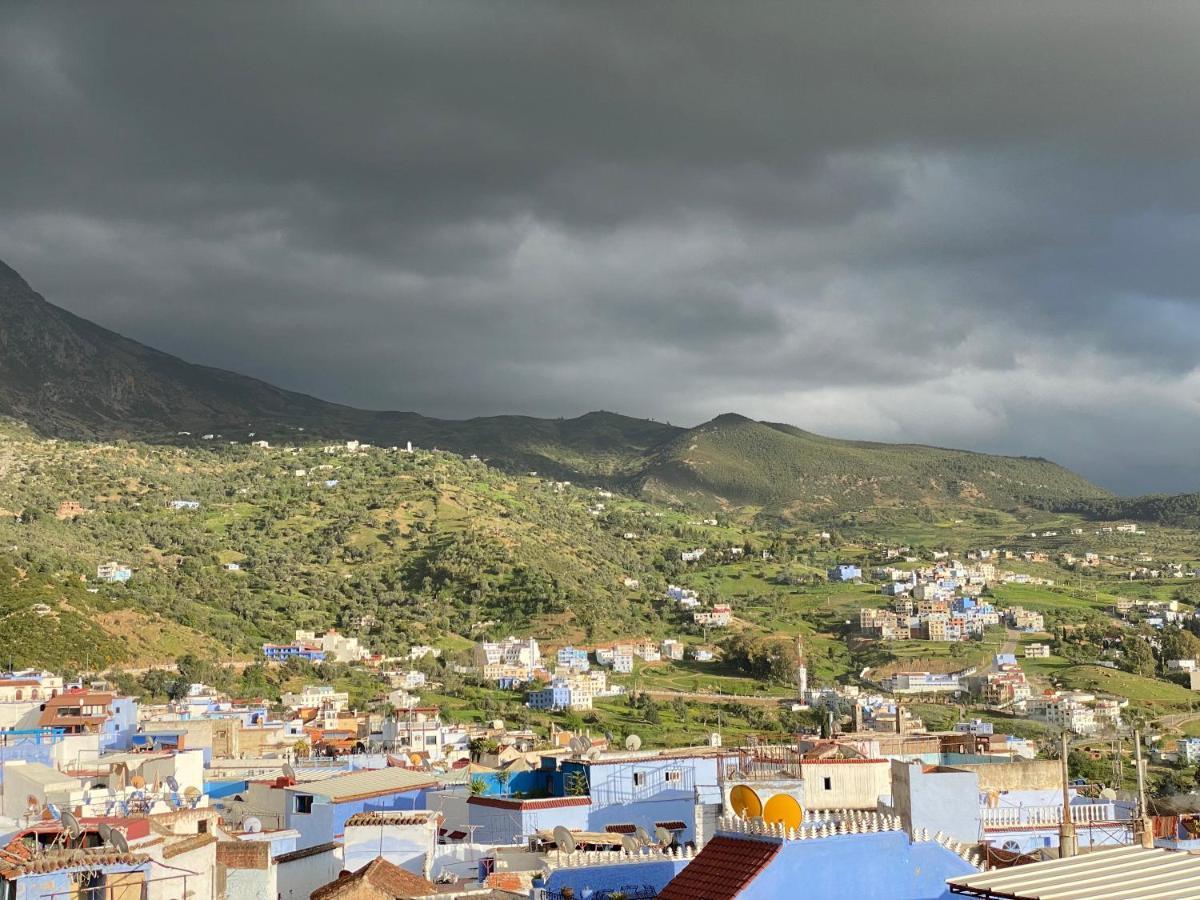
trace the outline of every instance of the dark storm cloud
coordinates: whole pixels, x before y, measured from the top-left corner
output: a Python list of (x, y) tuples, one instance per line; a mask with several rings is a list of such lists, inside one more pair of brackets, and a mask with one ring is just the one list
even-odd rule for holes
[(691, 423), (729, 409), (839, 435), (923, 441), (1052, 456), (1120, 489), (1196, 489), (1200, 251), (1200, 55), (1194, 51), (1200, 11), (1194, 4), (1061, 3), (989, 4), (461, 3), (405, 3), (7, 4), (0, 16), (0, 253), (51, 300), (157, 347), (345, 402), (449, 416), (511, 411), (560, 416), (600, 407)]

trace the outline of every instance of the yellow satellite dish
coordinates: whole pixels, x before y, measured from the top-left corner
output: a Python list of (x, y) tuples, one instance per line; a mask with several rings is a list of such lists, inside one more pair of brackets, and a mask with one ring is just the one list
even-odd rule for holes
[(794, 797), (786, 794), (778, 794), (771, 797), (766, 803), (762, 814), (765, 821), (769, 823), (779, 823), (790, 829), (796, 829), (800, 827), (803, 819), (802, 807)]
[(745, 785), (737, 785), (730, 791), (730, 803), (735, 813), (741, 818), (754, 818), (760, 816), (763, 808), (760, 798), (753, 789)]

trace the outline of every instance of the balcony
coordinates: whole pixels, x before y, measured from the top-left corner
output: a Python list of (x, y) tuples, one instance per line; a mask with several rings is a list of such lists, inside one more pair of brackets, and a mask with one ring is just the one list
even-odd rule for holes
[[(1058, 805), (1040, 806), (988, 807), (981, 808), (981, 824), (984, 829), (997, 830), (1035, 826), (1059, 826), (1062, 822), (1062, 807)], [(1113, 802), (1103, 803), (1075, 804), (1070, 806), (1072, 822), (1077, 825), (1093, 825), (1132, 821), (1133, 810), (1125, 804)]]

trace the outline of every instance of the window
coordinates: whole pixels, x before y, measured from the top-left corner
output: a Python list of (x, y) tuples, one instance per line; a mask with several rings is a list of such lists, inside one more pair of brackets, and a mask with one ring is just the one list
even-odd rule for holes
[(823, 778), (823, 789), (829, 791), (827, 790), (832, 790), (832, 777), (827, 776)]
[(640, 787), (646, 785), (647, 781), (647, 772), (633, 772), (633, 787)]
[(312, 810), (313, 798), (311, 795), (297, 795), (295, 798), (295, 812), (299, 814), (310, 814)]
[(669, 784), (680, 784), (682, 781), (682, 770), (667, 770), (664, 774), (664, 781)]
[(198, 823), (198, 833), (203, 834), (208, 832), (208, 821), (202, 818)]

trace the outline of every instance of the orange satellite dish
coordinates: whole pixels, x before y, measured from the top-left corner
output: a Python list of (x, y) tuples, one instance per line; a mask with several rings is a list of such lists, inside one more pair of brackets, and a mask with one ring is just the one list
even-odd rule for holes
[(730, 791), (730, 804), (737, 815), (743, 818), (755, 818), (762, 814), (762, 803), (756, 792), (751, 788), (745, 785), (737, 785)]
[(765, 821), (769, 823), (778, 823), (789, 829), (796, 829), (800, 827), (803, 819), (803, 811), (798, 801), (792, 796), (785, 794), (778, 794), (771, 797), (766, 803), (762, 814)]

